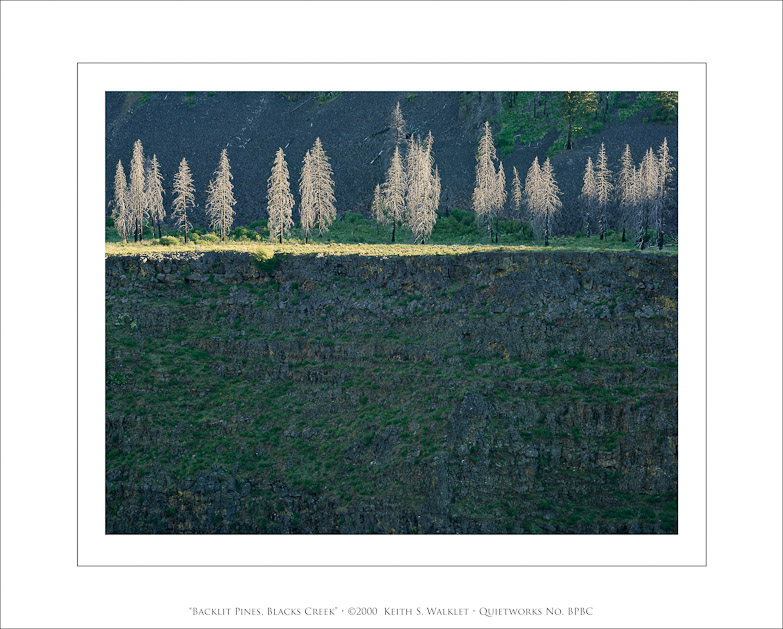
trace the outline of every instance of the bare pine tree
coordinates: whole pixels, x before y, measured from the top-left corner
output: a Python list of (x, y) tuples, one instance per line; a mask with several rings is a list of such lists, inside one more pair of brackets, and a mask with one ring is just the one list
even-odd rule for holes
[(145, 180), (144, 157), (142, 144), (139, 139), (134, 144), (132, 160), (131, 159), (129, 190), (128, 199), (134, 235), (134, 240), (143, 240), (143, 228), (147, 215), (147, 208), (145, 192)]
[(399, 150), (397, 145), (383, 186), (383, 196), (389, 222), (392, 224), (392, 235), (391, 242), (395, 242), (396, 227), (404, 222), (405, 218), (406, 180), (405, 172)]
[(638, 201), (637, 196), (637, 185), (635, 167), (633, 159), (629, 145), (627, 143), (620, 160), (621, 168), (618, 175), (617, 186), (616, 190), (618, 198), (620, 224), (622, 231), (622, 242), (626, 242), (626, 226), (629, 220), (630, 214), (635, 208)]
[(398, 147), (406, 136), (406, 124), (401, 111), (400, 103), (398, 101), (394, 110), (393, 111), (390, 126), (395, 138), (395, 143)]
[(193, 228), (188, 219), (188, 208), (195, 206), (195, 189), (192, 176), (187, 162), (184, 157), (180, 163), (178, 171), (174, 178), (173, 183), (174, 195), (172, 217), (178, 230), (184, 232), (185, 243), (188, 243), (188, 231)]
[(602, 142), (597, 159), (595, 176), (597, 193), (597, 200), (599, 212), (599, 228), (600, 240), (604, 239), (607, 226), (607, 208), (612, 195), (613, 185), (611, 180), (612, 174), (609, 168), (605, 148)]
[(388, 217), (380, 184), (377, 184), (374, 192), (373, 203), (372, 201), (371, 211), (378, 227), (383, 224), (388, 224)]
[(541, 204), (540, 198), (542, 193), (543, 187), (541, 176), (541, 169), (538, 161), (538, 157), (535, 157), (533, 162), (527, 172), (524, 191), (525, 204), (537, 237), (541, 237), (541, 222), (539, 219), (539, 208)]
[(411, 134), (407, 147), (407, 151), (405, 159), (404, 167), (406, 182), (406, 193), (411, 184), (411, 179), (417, 167), (417, 161), (418, 155), (421, 145), (418, 138)]
[(145, 184), (146, 188), (145, 192), (147, 209), (153, 228), (153, 238), (155, 223), (158, 227), (158, 237), (161, 238), (161, 228), (165, 215), (165, 209), (163, 199), (165, 192), (163, 185), (163, 177), (160, 171), (160, 166), (154, 153), (148, 165)]
[(477, 219), (488, 227), (491, 241), (493, 238), (493, 230), (492, 217), (498, 202), (498, 178), (494, 162), (497, 160), (496, 151), (489, 123), (486, 120), (483, 134), (479, 141), (477, 157), (475, 185), (473, 195), (473, 209)]
[(526, 179), (526, 193), (528, 204), (539, 232), (543, 234), (545, 247), (549, 245), (549, 238), (552, 233), (553, 220), (556, 214), (562, 206), (559, 196), (560, 191), (554, 176), (554, 172), (549, 157), (539, 169), (537, 158), (536, 157)]
[(518, 172), (515, 166), (512, 168), (513, 174), (511, 192), (511, 198), (514, 209), (515, 216), (522, 222), (521, 208), (523, 200), (523, 191)]
[(647, 244), (647, 235), (650, 217), (656, 215), (658, 203), (659, 183), (659, 163), (650, 147), (644, 157), (640, 166), (639, 173), (640, 201), (637, 216), (637, 234), (636, 245), (643, 250)]
[(441, 195), (441, 180), (438, 169), (438, 165), (435, 165), (435, 170), (434, 170), (432, 190), (433, 200), (435, 210), (437, 211)]
[(545, 246), (549, 245), (549, 237), (552, 232), (553, 219), (562, 206), (562, 203), (559, 197), (560, 191), (554, 175), (554, 170), (548, 157), (541, 170), (541, 178), (543, 187), (541, 196), (542, 208), (542, 213), (544, 217), (544, 230)]
[(414, 235), (414, 242), (423, 244), (430, 235), (437, 219), (437, 211), (440, 194), (440, 179), (432, 154), (433, 140), (431, 132), (423, 143), (419, 144), (414, 141), (411, 142), (413, 156), (407, 178), (407, 221)]
[(499, 231), (499, 218), (503, 211), (507, 200), (506, 181), (503, 164), (499, 160), (496, 186), (495, 201), (493, 210), (495, 225), (495, 242), (498, 243)]
[(309, 150), (305, 154), (299, 183), (300, 199), (300, 224), (305, 236), (305, 242), (307, 243), (312, 230), (316, 223), (317, 216), (316, 207), (317, 203), (315, 191), (315, 170), (314, 161)]
[(294, 199), (290, 190), (289, 173), (283, 150), (279, 148), (276, 154), (271, 174), (268, 180), (268, 190), (267, 194), (269, 218), (268, 222), (270, 235), (281, 243), (284, 236), (288, 237), (293, 226), (292, 212), (294, 205)]
[(232, 175), (230, 171), (230, 164), (225, 147), (221, 152), (218, 166), (208, 186), (207, 193), (206, 213), (210, 223), (210, 228), (218, 232), (222, 241), (226, 241), (232, 225), (235, 213), (233, 208), (236, 203), (233, 192)]
[(586, 234), (589, 238), (591, 234), (590, 227), (591, 214), (596, 204), (598, 195), (595, 174), (591, 157), (588, 157), (583, 179), (582, 198), (585, 209), (585, 218)]
[(126, 178), (124, 170), (121, 161), (118, 161), (114, 182), (114, 198), (111, 203), (112, 209), (112, 217), (116, 230), (126, 243), (128, 240), (128, 233), (131, 226), (130, 213), (128, 205), (128, 194)]
[(656, 243), (659, 250), (663, 248), (664, 227), (663, 222), (663, 213), (669, 185), (673, 175), (674, 169), (666, 137), (659, 148), (657, 153), (659, 174), (658, 181), (658, 200), (656, 206), (656, 230), (657, 236)]
[(315, 211), (320, 236), (329, 231), (329, 227), (336, 217), (334, 190), (334, 183), (332, 179), (332, 168), (318, 136), (311, 150), (311, 155), (313, 171), (313, 184)]

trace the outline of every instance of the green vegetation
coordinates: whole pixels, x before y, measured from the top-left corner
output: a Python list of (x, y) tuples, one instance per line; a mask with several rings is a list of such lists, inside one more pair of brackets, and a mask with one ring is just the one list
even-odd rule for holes
[(632, 102), (625, 100), (618, 101), (619, 109), (617, 113), (617, 121), (624, 122), (640, 113), (640, 112), (649, 108), (655, 105), (655, 92), (638, 92), (634, 101)]
[(678, 110), (678, 92), (670, 92), (658, 92), (655, 100), (656, 108), (654, 114), (655, 119), (668, 124), (676, 121)]
[[(446, 316), (452, 311), (483, 333), (464, 336), (420, 305), (422, 286), (380, 291), (373, 281), (357, 282), (336, 274), (331, 282), (265, 281), (225, 284), (216, 281), (130, 284), (107, 293), (106, 318), (107, 360), (106, 399), (109, 430), (119, 418), (135, 417), (116, 440), (110, 435), (107, 442), (106, 471), (120, 469), (130, 478), (144, 478), (153, 465), (174, 482), (220, 471), (238, 479), (265, 479), (265, 487), (281, 483), (294, 491), (344, 505), (386, 499), (405, 508), (418, 509), (429, 499), (424, 485), (410, 486), (411, 469), (427, 466), (434, 456), (451, 457), (449, 417), (467, 393), (480, 391), (497, 409), (481, 432), (493, 443), (507, 442), (510, 435), (539, 449), (538, 472), (558, 484), (575, 483), (586, 491), (565, 499), (554, 490), (516, 490), (513, 482), (466, 499), (455, 496), (454, 516), (500, 524), (509, 532), (546, 533), (553, 522), (590, 531), (595, 524), (625, 526), (634, 521), (674, 532), (677, 526), (676, 496), (626, 494), (618, 470), (551, 456), (556, 447), (595, 452), (599, 458), (617, 457), (633, 443), (662, 448), (668, 439), (651, 420), (627, 426), (608, 419), (620, 412), (656, 414), (676, 400), (677, 365), (652, 352), (629, 359), (625, 346), (607, 347), (597, 356), (594, 345), (570, 331), (585, 324), (569, 317), (530, 336), (524, 329), (512, 338), (501, 332), (528, 320), (527, 313), (496, 312), (491, 306), (498, 288), (491, 280), (456, 279), (436, 297)], [(498, 445), (486, 455), (474, 449), (464, 455), (466, 463), (504, 472), (508, 453)], [(268, 274), (287, 262), (275, 246), (255, 243), (256, 265)], [(341, 312), (345, 306), (369, 298), (379, 304), (381, 314), (358, 317)], [(271, 489), (254, 489), (258, 504), (273, 504), (277, 498)], [(638, 298), (631, 287), (615, 297), (621, 306)], [(590, 324), (596, 332), (619, 324), (598, 319)], [(605, 413), (605, 421), (588, 420), (591, 412)], [(610, 307), (608, 300), (596, 300), (595, 308)], [(601, 504), (590, 503), (595, 494), (603, 495)], [(396, 435), (386, 446), (381, 434)], [(515, 337), (527, 339), (520, 350)]]
[[(202, 228), (195, 228), (189, 232), (189, 242), (186, 246), (183, 239), (176, 231), (163, 228), (160, 241), (148, 233), (145, 241), (123, 243), (109, 219), (106, 224), (106, 253), (113, 255), (156, 251), (229, 250), (255, 251), (270, 250), (292, 253), (358, 253), (368, 255), (400, 255), (451, 254), (479, 250), (496, 250), (500, 248), (528, 249), (544, 247), (535, 241), (530, 224), (512, 220), (500, 221), (498, 243), (490, 245), (486, 231), (477, 226), (474, 213), (454, 209), (449, 215), (441, 216), (435, 224), (430, 243), (425, 245), (412, 245), (412, 233), (405, 227), (397, 227), (398, 243), (390, 244), (390, 228), (381, 227), (358, 214), (351, 214), (333, 223), (328, 233), (323, 236), (313, 235), (308, 244), (304, 245), (304, 236), (300, 228), (293, 229), (291, 238), (285, 239), (282, 245), (271, 241), (265, 220), (237, 227), (231, 233), (226, 243), (221, 243), (217, 235), (205, 232)], [(581, 234), (551, 238), (549, 249), (626, 251), (635, 250), (633, 241), (621, 242), (621, 235), (609, 231), (602, 241), (596, 236), (586, 237)], [(651, 254), (673, 255), (677, 253), (677, 243), (667, 239), (665, 249), (661, 252), (646, 251)]]
[(537, 107), (536, 116), (533, 115), (533, 105), (537, 95), (533, 92), (518, 92), (512, 101), (504, 100), (502, 109), (493, 122), (493, 128), (497, 129), (495, 136), (498, 151), (502, 158), (513, 151), (515, 143), (523, 145), (540, 140), (552, 129), (555, 123), (551, 107), (545, 117), (542, 107)]
[(327, 92), (316, 92), (315, 98), (317, 102), (322, 104), (330, 102), (334, 100), (342, 94), (342, 91), (329, 91)]
[(560, 134), (546, 152), (549, 157), (566, 150), (568, 142), (569, 114), (571, 118), (572, 139), (587, 138), (601, 132), (614, 112), (617, 122), (623, 123), (644, 111), (650, 112), (642, 122), (653, 120), (673, 123), (677, 114), (677, 92), (634, 92), (630, 98), (619, 92), (608, 92), (608, 108), (605, 95), (602, 91), (600, 101), (597, 96), (578, 96), (599, 94), (594, 92), (573, 92), (576, 96), (570, 101), (564, 103), (563, 92), (542, 93), (536, 92), (505, 92), (500, 111), (492, 121), (498, 152), (502, 158), (512, 152), (515, 144), (524, 145), (542, 140), (550, 131), (560, 130)]

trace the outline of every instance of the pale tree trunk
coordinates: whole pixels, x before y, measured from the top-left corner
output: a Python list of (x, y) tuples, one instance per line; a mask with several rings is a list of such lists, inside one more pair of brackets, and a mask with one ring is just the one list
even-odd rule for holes
[(545, 240), (545, 246), (549, 246), (549, 213), (547, 210), (545, 217), (545, 228), (544, 232)]

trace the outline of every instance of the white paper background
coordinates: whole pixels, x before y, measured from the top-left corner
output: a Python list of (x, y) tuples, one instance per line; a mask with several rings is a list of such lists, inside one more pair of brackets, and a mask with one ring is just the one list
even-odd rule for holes
[[(2, 626), (368, 626), (368, 619), (339, 617), (320, 625), (311, 618), (191, 618), (188, 606), (593, 607), (595, 615), (587, 619), (537, 617), (530, 619), (468, 617), (439, 622), (420, 617), (407, 626), (780, 626), (780, 4), (695, 3), (350, 3), (346, 5), (220, 3), (2, 3)], [(709, 406), (709, 566), (705, 568), (76, 568), (76, 61), (708, 61), (709, 88), (710, 406)], [(413, 72), (394, 76), (394, 68), (361, 66), (368, 74), (360, 86), (319, 69), (313, 76), (324, 82), (293, 80), (299, 66), (284, 67), (278, 81), (268, 66), (244, 66), (242, 89), (699, 89), (670, 65), (658, 80), (638, 66), (584, 66), (561, 84), (554, 66), (540, 74), (510, 65), (483, 79), (469, 69), (447, 78), (447, 70), (424, 80)], [(443, 563), (467, 563), (447, 538), (379, 542), (371, 537), (366, 550), (331, 546), (331, 538), (307, 538), (287, 549), (260, 547), (258, 538), (233, 537), (223, 549), (206, 538), (148, 537), (140, 547), (108, 548), (87, 526), (81, 551), (130, 556), (133, 562), (152, 553), (161, 564), (177, 553), (195, 563), (238, 554), (288, 558), (284, 563), (311, 563), (312, 553), (444, 557)], [(489, 558), (480, 562), (531, 563), (508, 560), (520, 553), (540, 553), (546, 563), (580, 563), (588, 551), (634, 564), (640, 554), (673, 552), (644, 537), (623, 538), (612, 548), (586, 538), (535, 538), (537, 547), (519, 548), (513, 537), (478, 539), (479, 545), (465, 552)], [(701, 244), (703, 152), (685, 155), (685, 146), (696, 145), (704, 127), (685, 127), (698, 103), (682, 98), (679, 137), (681, 270)], [(687, 321), (687, 299), (697, 304), (703, 285), (680, 278), (680, 505), (689, 511), (680, 535), (660, 543), (665, 546), (694, 536), (701, 492), (685, 480), (686, 382), (701, 397), (700, 365), (685, 370), (683, 351), (686, 343), (699, 344), (698, 320)], [(81, 205), (80, 289), (84, 307), (90, 304), (96, 272), (102, 288), (102, 257), (98, 266), (89, 257), (102, 250), (102, 233), (84, 219), (103, 212), (103, 146), (88, 156), (78, 173), (88, 205)], [(101, 89), (239, 89), (229, 71), (209, 84), (187, 82), (178, 69), (154, 80), (132, 80), (134, 67), (104, 78)], [(81, 313), (82, 367), (102, 375), (102, 364), (84, 363), (91, 346), (102, 354), (103, 313)], [(81, 422), (89, 429), (96, 408), (103, 408), (102, 378), (81, 374)], [(690, 544), (675, 549), (676, 563), (699, 563), (704, 550)], [(102, 98), (97, 114), (81, 109), (80, 123), (103, 129)], [(756, 185), (730, 187), (739, 164), (753, 175)], [(95, 434), (80, 445), (88, 481)], [(406, 626), (404, 617), (379, 617), (371, 626)], [(80, 490), (87, 516), (91, 487)]]
[[(704, 183), (705, 131), (705, 65), (402, 65), (105, 65), (83, 64), (79, 66), (79, 279), (80, 383), (79, 426), (79, 564), (86, 565), (630, 565), (692, 565), (705, 563), (705, 192)], [(682, 213), (679, 224), (680, 248), (678, 275), (680, 328), (688, 332), (679, 338), (679, 506), (678, 535), (632, 537), (621, 535), (577, 536), (480, 535), (460, 536), (316, 536), (121, 536), (104, 534), (105, 463), (104, 342), (104, 235), (105, 91), (160, 86), (170, 90), (235, 90), (250, 89), (292, 90), (314, 84), (343, 90), (362, 89), (390, 90), (455, 89), (499, 90), (513, 85), (522, 90), (554, 90), (567, 84), (578, 89), (667, 89), (680, 92), (678, 153), (680, 177), (679, 205), (692, 210)]]

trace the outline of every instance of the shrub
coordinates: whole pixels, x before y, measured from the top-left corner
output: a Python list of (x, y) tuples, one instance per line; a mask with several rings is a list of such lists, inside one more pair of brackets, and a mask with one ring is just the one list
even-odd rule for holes
[(179, 238), (172, 236), (162, 236), (160, 239), (160, 244), (162, 245), (169, 246), (179, 244)]
[(218, 243), (220, 240), (216, 234), (212, 233), (207, 233), (200, 237), (200, 242), (207, 243)]
[(244, 226), (240, 226), (234, 229), (233, 238), (236, 240), (248, 239), (252, 234), (251, 230)]
[(269, 273), (275, 270), (281, 261), (282, 255), (275, 255), (274, 250), (270, 248), (264, 248), (257, 251), (254, 255), (254, 263), (256, 267), (265, 272)]

